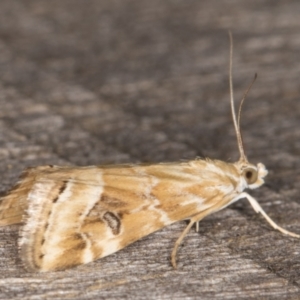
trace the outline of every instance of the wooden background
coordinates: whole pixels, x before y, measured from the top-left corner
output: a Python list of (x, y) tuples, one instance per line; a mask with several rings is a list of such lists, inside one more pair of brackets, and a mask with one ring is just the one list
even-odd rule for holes
[[(13, 184), (24, 167), (45, 164), (65, 164), (88, 165), (127, 162), (173, 161), (203, 156), (233, 161), (239, 157), (229, 107), (228, 78), (228, 61), (229, 43), (227, 30), (231, 29), (234, 36), (234, 83), (236, 98), (240, 98), (257, 71), (258, 78), (245, 104), (242, 116), (242, 126), (247, 155), (252, 163), (263, 162), (270, 171), (266, 184), (258, 190), (250, 192), (277, 223), (290, 230), (300, 233), (300, 100), (300, 2), (296, 0), (287, 1), (233, 0), (228, 1), (166, 0), (105, 0), (101, 1), (67, 0), (31, 0), (21, 1), (0, 0), (0, 188), (3, 192)], [(179, 270), (173, 270), (170, 263), (170, 255), (174, 242), (187, 224), (180, 222), (142, 239), (119, 252), (90, 264), (63, 272), (40, 274), (26, 272), (22, 266), (17, 251), (18, 226), (0, 227), (0, 299), (9, 299), (170, 299), (300, 299), (300, 241), (272, 230), (261, 216), (256, 215), (245, 199), (201, 222), (200, 234), (191, 230), (178, 254)]]

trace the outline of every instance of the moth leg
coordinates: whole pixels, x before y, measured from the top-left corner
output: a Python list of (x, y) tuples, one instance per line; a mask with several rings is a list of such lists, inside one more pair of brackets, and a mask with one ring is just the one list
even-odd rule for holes
[(247, 198), (250, 203), (255, 211), (257, 213), (261, 213), (262, 215), (273, 228), (285, 234), (293, 237), (300, 238), (300, 235), (296, 234), (285, 229), (279, 226), (269, 217), (258, 203), (253, 197), (246, 193), (241, 193), (239, 198)]
[(196, 231), (198, 234), (199, 230), (199, 225), (200, 221), (196, 221)]
[(197, 229), (197, 224), (199, 224), (199, 222), (203, 217), (203, 213), (200, 218), (196, 216), (190, 219), (190, 221), (188, 225), (181, 234), (180, 236), (175, 243), (171, 256), (171, 261), (172, 265), (175, 269), (177, 268), (176, 257), (177, 251), (179, 246), (182, 242), (184, 238), (187, 234), (193, 225), (196, 223), (196, 231)]

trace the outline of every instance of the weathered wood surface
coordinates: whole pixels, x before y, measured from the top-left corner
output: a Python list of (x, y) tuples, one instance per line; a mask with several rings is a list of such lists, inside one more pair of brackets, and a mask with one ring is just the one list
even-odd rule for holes
[[(0, 5), (0, 121), (1, 192), (12, 186), (23, 168), (43, 164), (65, 164), (88, 165), (127, 162), (170, 161), (205, 156), (227, 160), (237, 160), (238, 152), (229, 110), (228, 81), (228, 42), (227, 29), (232, 29), (234, 37), (234, 83), (236, 96), (240, 98), (256, 71), (259, 76), (246, 102), (242, 117), (243, 134), (249, 159), (254, 162), (264, 162), (270, 171), (265, 187), (252, 192), (272, 218), (289, 230), (300, 232), (300, 99), (300, 32), (300, 1), (184, 1), (109, 0), (105, 1), (56, 0), (52, 1), (41, 0), (21, 1), (1, 0)], [(200, 233), (191, 231), (178, 253), (179, 269), (174, 271), (170, 264), (170, 255), (174, 242), (185, 226), (184, 222), (177, 223), (145, 238), (117, 253), (93, 263), (63, 272), (40, 274), (32, 274), (25, 271), (19, 261), (17, 248), (18, 226), (0, 227), (0, 299), (113, 299), (117, 298), (136, 299), (300, 299), (300, 241), (283, 235), (271, 229), (262, 217), (256, 215), (246, 200), (240, 202), (202, 221)]]

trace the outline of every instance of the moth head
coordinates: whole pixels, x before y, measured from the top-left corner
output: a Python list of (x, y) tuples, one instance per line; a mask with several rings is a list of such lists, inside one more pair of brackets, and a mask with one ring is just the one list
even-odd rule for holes
[(264, 182), (264, 178), (268, 173), (267, 169), (265, 167), (262, 163), (258, 163), (257, 166), (253, 165), (249, 163), (237, 163), (239, 164), (240, 174), (244, 183), (243, 185), (248, 188), (253, 189), (257, 188), (263, 184)]

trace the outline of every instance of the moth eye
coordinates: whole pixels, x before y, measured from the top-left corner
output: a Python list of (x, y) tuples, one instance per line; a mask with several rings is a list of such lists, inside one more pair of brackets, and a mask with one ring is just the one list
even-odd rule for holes
[(246, 180), (246, 181), (248, 184), (252, 184), (256, 182), (258, 177), (258, 175), (257, 170), (256, 170), (252, 168), (248, 168), (243, 171), (243, 175)]

